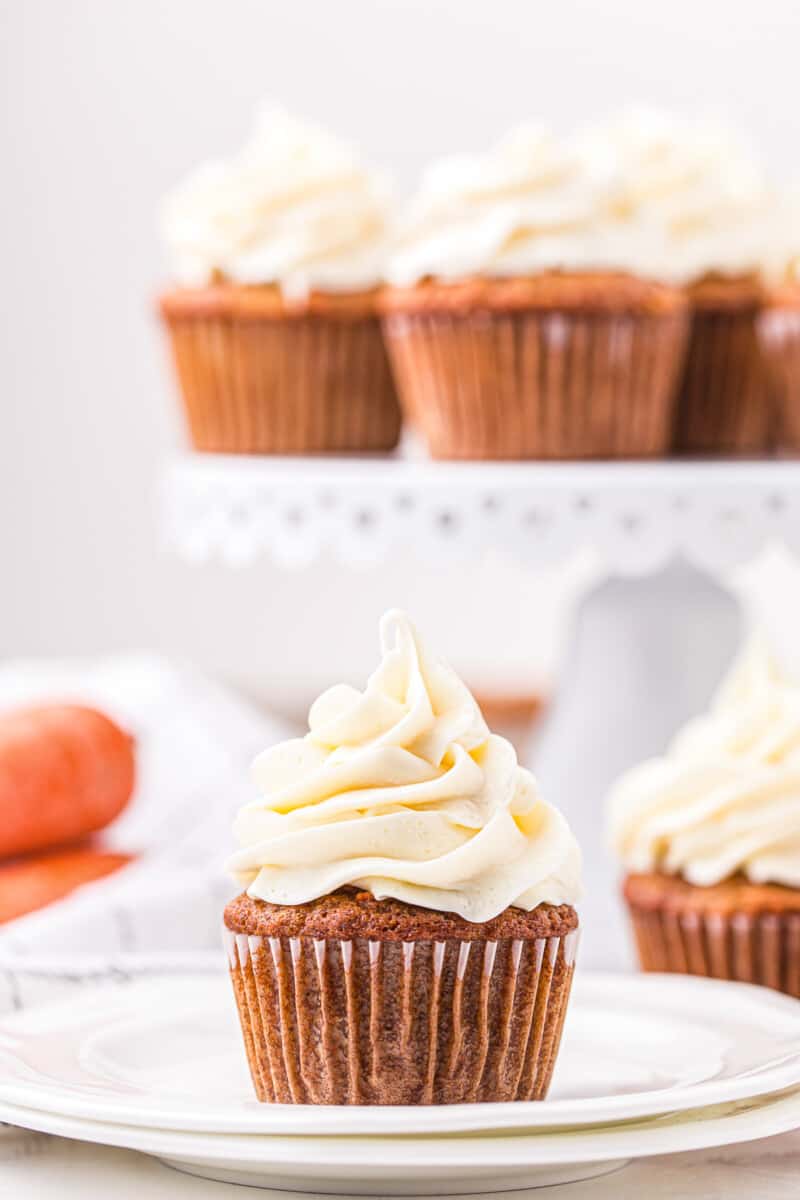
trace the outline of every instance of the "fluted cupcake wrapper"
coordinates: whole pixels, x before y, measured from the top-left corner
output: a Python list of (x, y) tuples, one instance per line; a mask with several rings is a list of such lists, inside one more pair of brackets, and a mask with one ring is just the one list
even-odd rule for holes
[(280, 317), (230, 313), (170, 311), (165, 315), (192, 442), (198, 450), (231, 453), (304, 453), (389, 450), (397, 444), (400, 430), (400, 410), (377, 317), (345, 320), (317, 315)]
[(360, 1104), (413, 1104), (542, 1099), (548, 1090), (559, 1046), (573, 974), (578, 930), (561, 937), (532, 940), (413, 942), (359, 939), (265, 938), (225, 932), (225, 944), (252, 1079), (259, 1101), (287, 1103)]
[(644, 970), (688, 974), (752, 983), (773, 988), (800, 999), (800, 913), (723, 914), (653, 909), (629, 905), (629, 911), (641, 966)]
[(441, 312), (396, 312), (384, 316), (384, 331), (405, 414), (422, 432), (434, 457), (504, 459), (632, 458), (661, 456), (669, 449), (672, 434), (675, 392), (687, 333), (687, 316), (682, 312), (662, 314), (555, 311), (534, 310), (445, 313)]
[(687, 454), (734, 455), (763, 454), (773, 446), (775, 418), (772, 386), (757, 334), (758, 309), (749, 308), (742, 310), (697, 310), (692, 316), (688, 348), (678, 394), (675, 449)]
[(793, 454), (800, 453), (800, 308), (775, 308), (765, 310), (759, 318), (758, 329), (763, 354), (772, 379), (777, 414), (776, 423), (776, 449)]

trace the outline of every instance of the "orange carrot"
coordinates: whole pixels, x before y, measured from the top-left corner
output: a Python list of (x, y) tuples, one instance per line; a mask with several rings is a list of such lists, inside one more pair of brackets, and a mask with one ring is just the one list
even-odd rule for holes
[(64, 897), (79, 886), (107, 875), (131, 861), (129, 855), (100, 851), (84, 845), (79, 845), (11, 860), (0, 864), (0, 924), (33, 911)]
[(86, 707), (53, 705), (26, 709), (0, 715), (0, 859), (69, 842), (105, 827), (127, 805), (134, 788), (135, 766), (132, 739), (102, 713)]

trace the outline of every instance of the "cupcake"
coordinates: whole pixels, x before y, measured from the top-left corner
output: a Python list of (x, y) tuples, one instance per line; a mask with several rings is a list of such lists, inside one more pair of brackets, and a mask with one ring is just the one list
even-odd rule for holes
[(775, 248), (770, 257), (768, 272), (769, 287), (765, 304), (760, 316), (758, 325), (762, 351), (772, 378), (776, 410), (776, 449), (796, 456), (800, 451), (800, 190), (781, 207)]
[(547, 1091), (557, 1053), (573, 974), (578, 925), (574, 903), (579, 889), (580, 851), (563, 817), (542, 799), (507, 741), (490, 733), (471, 694), (447, 665), (426, 650), (404, 614), (390, 611), (381, 621), (382, 661), (362, 692), (346, 685), (333, 687), (314, 702), (306, 736), (275, 747), (257, 758), (252, 772), (261, 797), (242, 808), (234, 828), (240, 847), (228, 865), (245, 890), (224, 912), (230, 971), (254, 1087), (261, 1102), (343, 1104), (407, 1104), (540, 1099)]
[(674, 438), (674, 448), (682, 453), (745, 455), (769, 450), (774, 429), (769, 378), (760, 350), (756, 324), (763, 300), (762, 266), (765, 241), (769, 235), (771, 199), (762, 174), (747, 149), (723, 129), (708, 123), (682, 121), (663, 113), (637, 110), (583, 135), (580, 143), (596, 165), (603, 163), (613, 179), (614, 205), (621, 219), (633, 218), (659, 234), (651, 249), (664, 257), (649, 264), (656, 276), (684, 286), (692, 314), (690, 338), (679, 389)]
[(383, 296), (384, 330), (404, 411), (425, 437), (433, 457), (487, 459), (648, 457), (662, 455), (670, 446), (675, 391), (687, 330), (687, 303), (679, 289), (639, 273), (637, 230), (612, 218), (606, 180), (591, 173), (579, 155), (535, 127), (521, 127), (484, 155), (449, 158), (429, 169), (400, 233), (387, 270), (389, 284)]
[(176, 285), (161, 295), (160, 309), (168, 330), (192, 440), (198, 450), (223, 452), (298, 453), (389, 450), (397, 444), (400, 426), (399, 409), (375, 306), (387, 235), (387, 194), (384, 182), (363, 169), (353, 151), (322, 131), (271, 108), (262, 113), (250, 141), (236, 157), (204, 165), (167, 197), (163, 209), (163, 235), (171, 254)]
[(706, 716), (694, 721), (679, 735), (666, 756), (640, 765), (622, 778), (610, 798), (610, 828), (613, 845), (628, 873), (622, 885), (642, 966), (645, 970), (679, 972), (763, 984), (800, 997), (800, 686), (781, 673), (761, 643), (753, 642), (738, 661)]

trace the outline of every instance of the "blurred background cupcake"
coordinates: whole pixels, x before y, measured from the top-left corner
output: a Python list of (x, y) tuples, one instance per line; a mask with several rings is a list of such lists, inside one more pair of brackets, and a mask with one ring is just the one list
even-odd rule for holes
[(758, 320), (762, 351), (772, 378), (776, 410), (776, 449), (794, 455), (800, 453), (800, 184), (782, 202), (779, 213), (774, 250), (771, 254), (767, 269), (768, 287), (764, 308)]
[(612, 181), (615, 209), (621, 219), (651, 226), (655, 235), (650, 247), (654, 274), (684, 286), (692, 309), (691, 333), (679, 390), (674, 446), (678, 452), (705, 454), (753, 454), (770, 449), (774, 431), (769, 380), (757, 337), (756, 322), (763, 300), (762, 265), (771, 222), (772, 198), (757, 160), (731, 132), (710, 122), (692, 121), (658, 111), (632, 108), (627, 114), (586, 130), (578, 141), (596, 168), (605, 170)]
[(673, 418), (673, 401), (686, 335), (686, 303), (679, 289), (641, 274), (637, 266), (642, 256), (633, 222), (619, 223), (610, 212), (607, 185), (602, 173), (593, 174), (577, 154), (536, 126), (522, 126), (484, 154), (451, 157), (429, 168), (404, 223), (388, 269), (389, 286), (384, 294), (384, 328), (403, 406), (436, 458), (581, 458), (658, 456), (669, 448)]
[(362, 167), (354, 151), (322, 130), (292, 118), (278, 108), (261, 112), (251, 139), (235, 157), (203, 165), (165, 199), (161, 228), (171, 255), (176, 284), (161, 296), (160, 309), (168, 328), (192, 439), (196, 449), (221, 452), (290, 453), (391, 449), (399, 439), (399, 410), (376, 314), (376, 298), (387, 237), (388, 193), (384, 180)]
[(800, 997), (800, 684), (784, 676), (761, 641), (754, 640), (746, 649), (717, 695), (709, 714), (688, 724), (665, 756), (633, 768), (620, 781), (610, 797), (610, 831), (613, 845), (628, 873), (622, 885), (643, 969), (687, 973), (763, 984)]

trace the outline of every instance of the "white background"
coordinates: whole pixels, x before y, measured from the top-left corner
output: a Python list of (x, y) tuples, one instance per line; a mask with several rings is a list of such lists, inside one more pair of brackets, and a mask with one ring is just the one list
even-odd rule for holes
[(532, 0), (227, 0), (1, 0), (3, 104), (0, 248), (5, 317), (0, 327), (3, 420), (0, 429), (0, 533), (1, 539), (0, 654), (91, 652), (132, 645), (151, 645), (192, 658), (286, 708), (300, 703), (311, 689), (345, 672), (357, 679), (374, 659), (377, 614), (392, 602), (406, 606), (457, 664), (521, 688), (552, 656), (538, 585), (513, 568), (418, 573), (400, 561), (376, 576), (320, 566), (309, 574), (191, 570), (157, 555), (152, 505), (158, 465), (181, 433), (168, 365), (152, 306), (165, 269), (154, 226), (162, 193), (199, 160), (239, 145), (257, 102), (269, 96), (361, 143), (367, 157), (389, 168), (404, 191), (431, 155), (483, 145), (521, 117), (539, 117), (560, 128), (633, 99), (723, 114), (754, 139), (776, 174), (789, 174), (800, 140), (797, 71), (800, 17), (796, 0), (539, 2)]

